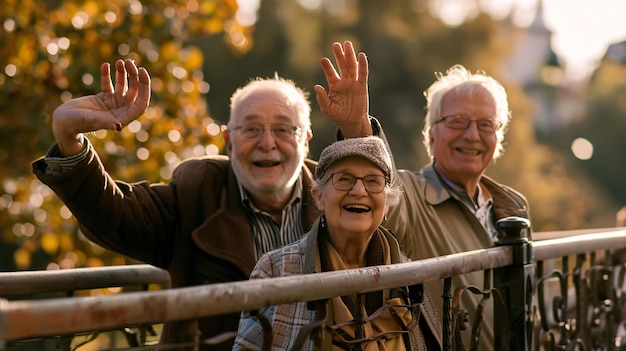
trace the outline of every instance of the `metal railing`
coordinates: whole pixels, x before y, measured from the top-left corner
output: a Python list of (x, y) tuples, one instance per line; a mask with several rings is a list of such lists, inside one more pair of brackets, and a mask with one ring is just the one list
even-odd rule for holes
[[(536, 302), (537, 323), (535, 324), (534, 343), (544, 350), (626, 350), (626, 315), (624, 311), (626, 300), (626, 280), (624, 252), (626, 245), (626, 228), (617, 228), (604, 231), (537, 242), (533, 244), (535, 267), (535, 276), (534, 287)], [(560, 260), (549, 261), (556, 258)]]
[[(0, 272), (0, 306), (9, 303), (9, 299), (20, 301), (31, 301), (35, 299), (48, 299), (53, 302), (60, 296), (71, 297), (83, 291), (91, 292), (95, 289), (115, 288), (123, 292), (122, 288), (132, 291), (148, 291), (151, 285), (156, 285), (158, 289), (168, 289), (171, 283), (168, 272), (150, 265), (141, 264), (134, 265), (67, 269), (59, 270)], [(130, 346), (146, 344), (148, 334), (156, 335), (152, 325), (142, 325), (133, 330), (126, 325), (121, 325), (114, 329), (123, 335), (124, 343)], [(94, 332), (84, 341), (72, 347), (73, 338), (78, 332), (59, 334), (54, 343), (54, 350), (71, 350), (89, 342), (98, 335), (101, 330), (90, 330)], [(21, 323), (19, 320), (2, 315), (0, 324), (8, 324)], [(39, 349), (43, 348), (42, 344), (30, 345), (29, 349)], [(6, 344), (5, 340), (0, 340), (0, 345)], [(60, 309), (57, 314), (63, 314), (64, 310)], [(27, 337), (20, 340), (32, 339), (31, 337)], [(31, 322), (24, 322), (26, 327)]]
[[(302, 301), (318, 301), (334, 297), (413, 285), (444, 279), (444, 306), (443, 331), (444, 349), (453, 351), (460, 326), (454, 322), (458, 310), (453, 293), (467, 287), (451, 287), (451, 276), (485, 270), (485, 277), (507, 276), (506, 280), (492, 287), (504, 304), (507, 323), (496, 325), (495, 350), (502, 350), (587, 350), (621, 350), (623, 321), (621, 310), (625, 300), (622, 291), (624, 264), (613, 254), (615, 250), (626, 248), (626, 229), (601, 229), (577, 232), (532, 233), (536, 241), (530, 242), (516, 234), (521, 228), (512, 226), (508, 235), (504, 229), (499, 245), (493, 248), (462, 253), (406, 263), (313, 274), (154, 291), (126, 293), (101, 297), (76, 297), (10, 301), (0, 299), (0, 351), (19, 340), (111, 330), (130, 325), (146, 325), (176, 320), (197, 318), (241, 311), (253, 311), (262, 307)], [(478, 349), (478, 345), (468, 345), (468, 349)], [(554, 239), (538, 240), (544, 237), (559, 237)], [(469, 328), (465, 333), (481, 328)]]
[(170, 278), (167, 271), (145, 264), (134, 265), (102, 267), (67, 269), (59, 270), (0, 272), (0, 297), (5, 297), (15, 295), (35, 294), (61, 292), (71, 296), (75, 291), (82, 290), (113, 287), (140, 286), (145, 290), (149, 284), (158, 284), (165, 288), (170, 287)]

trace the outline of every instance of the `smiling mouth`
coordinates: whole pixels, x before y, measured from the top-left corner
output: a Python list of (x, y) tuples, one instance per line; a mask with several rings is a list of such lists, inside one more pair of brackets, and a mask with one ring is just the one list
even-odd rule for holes
[(465, 155), (472, 156), (477, 156), (481, 154), (481, 152), (482, 151), (469, 149), (457, 148), (456, 150)]
[(372, 209), (370, 207), (363, 205), (359, 205), (352, 204), (344, 206), (344, 210), (355, 213), (363, 213), (368, 212)]
[(281, 163), (278, 161), (257, 161), (253, 162), (253, 164), (258, 167), (271, 167), (279, 165)]

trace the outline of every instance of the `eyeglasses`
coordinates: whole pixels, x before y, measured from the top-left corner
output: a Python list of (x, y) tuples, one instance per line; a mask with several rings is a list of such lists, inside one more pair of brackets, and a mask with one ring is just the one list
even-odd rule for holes
[(447, 115), (449, 116), (444, 116), (435, 122), (436, 123), (444, 122), (444, 125), (452, 129), (459, 130), (465, 130), (469, 128), (471, 122), (475, 122), (478, 130), (483, 132), (494, 133), (502, 127), (502, 122), (487, 118), (481, 119), (470, 119), (469, 117), (460, 115)]
[(350, 191), (354, 186), (357, 180), (361, 180), (364, 186), (366, 191), (373, 194), (381, 193), (384, 189), (387, 183), (386, 177), (383, 175), (368, 175), (364, 177), (357, 177), (353, 175), (346, 173), (340, 172), (331, 174), (332, 183), (335, 189), (341, 191)]
[(272, 135), (277, 138), (283, 140), (292, 140), (297, 133), (301, 128), (297, 126), (292, 126), (284, 124), (280, 124), (264, 126), (260, 124), (245, 124), (240, 126), (237, 126), (233, 129), (238, 132), (240, 136), (249, 139), (255, 139), (262, 135), (268, 127)]

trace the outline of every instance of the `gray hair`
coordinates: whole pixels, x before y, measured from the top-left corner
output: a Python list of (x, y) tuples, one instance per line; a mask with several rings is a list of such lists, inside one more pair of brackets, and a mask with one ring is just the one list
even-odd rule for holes
[(503, 86), (493, 78), (487, 75), (482, 71), (477, 71), (474, 75), (462, 65), (455, 65), (446, 71), (445, 75), (439, 72), (435, 73), (436, 81), (423, 93), (427, 100), (425, 123), (422, 133), (424, 138), (423, 141), (429, 156), (432, 160), (433, 155), (430, 146), (430, 134), (437, 121), (441, 117), (442, 102), (445, 95), (449, 92), (454, 91), (461, 94), (471, 94), (481, 88), (485, 89), (494, 97), (496, 108), (496, 120), (502, 123), (502, 127), (496, 131), (497, 143), (493, 157), (494, 161), (504, 152), (503, 141), (507, 126), (510, 120), (510, 115), (507, 94)]
[(295, 110), (299, 120), (306, 130), (311, 130), (311, 122), (310, 118), (311, 108), (308, 98), (309, 94), (302, 89), (296, 86), (295, 82), (281, 77), (276, 73), (273, 78), (255, 78), (245, 85), (237, 89), (230, 98), (230, 110), (229, 125), (238, 111), (239, 103), (257, 92), (261, 92), (274, 91), (283, 95), (289, 103), (291, 107)]

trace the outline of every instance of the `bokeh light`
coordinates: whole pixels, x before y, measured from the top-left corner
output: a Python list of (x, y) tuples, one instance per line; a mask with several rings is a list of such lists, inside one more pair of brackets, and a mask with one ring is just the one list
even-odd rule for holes
[(593, 154), (593, 144), (585, 138), (576, 138), (572, 143), (571, 148), (572, 152), (577, 159), (583, 160), (587, 160), (591, 158)]

